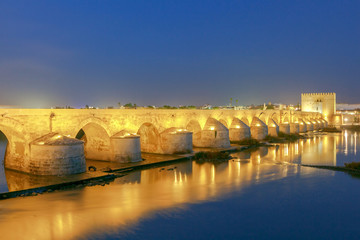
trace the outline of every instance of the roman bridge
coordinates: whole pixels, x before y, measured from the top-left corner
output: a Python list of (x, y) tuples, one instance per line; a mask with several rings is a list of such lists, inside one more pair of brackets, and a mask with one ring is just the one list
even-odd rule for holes
[(230, 141), (239, 141), (246, 138), (262, 139), (269, 135), (277, 136), (279, 131), (286, 133), (296, 133), (316, 130), (327, 126), (327, 122), (323, 119), (320, 113), (294, 111), (288, 110), (185, 110), (143, 109), (0, 109), (0, 130), (6, 137), (8, 142), (4, 162), (6, 168), (35, 174), (46, 175), (71, 174), (85, 171), (85, 158), (105, 161), (132, 162), (141, 160), (141, 152), (168, 154), (192, 152), (193, 146), (202, 147), (225, 148), (230, 147)]

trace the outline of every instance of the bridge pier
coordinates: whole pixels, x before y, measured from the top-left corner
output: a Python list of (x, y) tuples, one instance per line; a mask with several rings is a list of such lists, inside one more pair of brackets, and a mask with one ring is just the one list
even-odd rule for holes
[(307, 127), (306, 123), (302, 120), (299, 120), (299, 132), (302, 133), (306, 132), (307, 131)]
[(230, 141), (240, 141), (247, 138), (250, 138), (251, 134), (250, 131), (250, 127), (240, 120), (241, 119), (234, 118), (234, 119), (231, 126), (230, 125), (229, 134)]
[(193, 147), (192, 136), (192, 132), (190, 132), (184, 129), (172, 128), (166, 130), (160, 134), (161, 140), (161, 144), (162, 154), (169, 154), (188, 153), (192, 152)]
[(307, 121), (306, 124), (307, 131), (314, 131), (314, 126), (312, 122), (311, 121)]
[(328, 122), (326, 120), (322, 119), (321, 120), (324, 124), (324, 128), (328, 127)]
[(84, 152), (84, 146), (83, 141), (76, 139), (63, 136), (56, 133), (51, 133), (33, 141), (30, 145), (30, 154), (29, 167), (24, 171), (31, 174), (40, 175), (67, 175), (72, 174), (81, 173), (86, 171), (86, 166)]
[(268, 128), (266, 124), (258, 118), (256, 117), (254, 117), (251, 124), (251, 137), (255, 139), (260, 140), (264, 139), (268, 134)]
[(290, 127), (289, 123), (280, 123), (279, 130), (281, 132), (286, 134), (290, 134)]
[(177, 128), (171, 128), (167, 129), (160, 134), (154, 125), (150, 123), (145, 123), (138, 129), (138, 134), (140, 137), (140, 144), (142, 152), (163, 154), (188, 153), (192, 151), (192, 133), (186, 130)]
[(142, 160), (141, 155), (140, 138), (138, 135), (130, 133), (124, 130), (116, 134), (111, 137), (111, 144), (112, 154), (111, 161), (119, 162), (124, 163), (133, 162), (137, 162)]
[(317, 121), (313, 119), (310, 121), (312, 122), (314, 131), (317, 130), (319, 130), (319, 125)]
[(299, 129), (300, 131), (299, 127), (299, 123), (290, 123), (290, 133), (294, 133), (295, 134), (299, 133)]
[(279, 132), (279, 127), (276, 122), (272, 119), (270, 119), (268, 123), (268, 135), (272, 136), (277, 137)]

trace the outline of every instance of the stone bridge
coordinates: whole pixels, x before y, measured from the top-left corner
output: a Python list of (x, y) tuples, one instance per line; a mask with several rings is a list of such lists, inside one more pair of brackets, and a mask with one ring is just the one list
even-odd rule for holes
[(230, 147), (230, 141), (239, 141), (246, 138), (262, 139), (268, 135), (277, 136), (279, 131), (286, 133), (296, 133), (316, 130), (327, 126), (327, 122), (323, 119), (320, 113), (285, 110), (187, 110), (137, 109), (0, 109), (0, 130), (6, 137), (8, 141), (4, 163), (6, 168), (12, 169), (33, 174), (52, 175), (76, 173), (85, 171), (85, 158), (106, 161), (131, 162), (141, 160), (141, 152), (168, 154), (191, 152), (193, 147), (204, 147), (225, 148)]

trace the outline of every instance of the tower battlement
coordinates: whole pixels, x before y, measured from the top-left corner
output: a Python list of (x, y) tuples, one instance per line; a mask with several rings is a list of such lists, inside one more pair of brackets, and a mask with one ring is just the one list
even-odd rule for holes
[(336, 93), (332, 92), (333, 93), (303, 93), (300, 95), (305, 96), (336, 96)]

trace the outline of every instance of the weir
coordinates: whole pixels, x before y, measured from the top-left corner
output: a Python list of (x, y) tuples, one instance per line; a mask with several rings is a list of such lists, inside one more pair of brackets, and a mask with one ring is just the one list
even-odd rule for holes
[(79, 173), (85, 171), (85, 158), (104, 161), (127, 162), (141, 161), (141, 152), (164, 154), (185, 153), (192, 152), (192, 147), (230, 148), (230, 141), (239, 141), (250, 137), (260, 140), (269, 135), (276, 136), (280, 131), (286, 133), (296, 133), (321, 129), (328, 126), (321, 113), (286, 110), (226, 110), (152, 109), (0, 109), (0, 131), (4, 133), (8, 141), (4, 163), (6, 168), (38, 175), (58, 175)]

